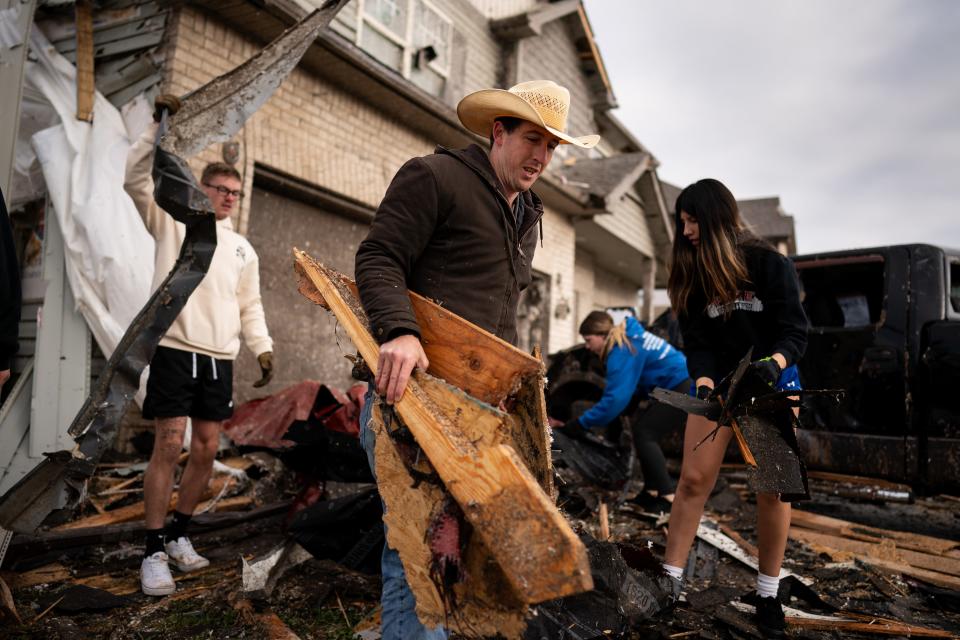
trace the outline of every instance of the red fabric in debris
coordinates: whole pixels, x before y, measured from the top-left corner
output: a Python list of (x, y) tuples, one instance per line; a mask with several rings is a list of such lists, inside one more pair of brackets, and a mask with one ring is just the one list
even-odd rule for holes
[(282, 438), (294, 421), (308, 419), (312, 410), (321, 384), (317, 381), (307, 380), (265, 398), (252, 400), (235, 409), (234, 414), (224, 425), (224, 431), (231, 440), (238, 445), (261, 446), (277, 449), (292, 447), (294, 442)]
[(366, 383), (355, 383), (345, 394), (337, 389), (323, 385), (316, 381), (307, 380), (267, 397), (249, 401), (236, 409), (233, 416), (224, 425), (225, 434), (237, 445), (260, 446), (276, 449), (290, 448), (297, 443), (282, 438), (294, 421), (308, 421), (317, 401), (317, 395), (325, 388), (339, 405), (334, 403), (318, 408), (313, 417), (321, 422), (326, 429), (359, 437), (359, 416), (362, 409), (364, 396), (367, 387)]

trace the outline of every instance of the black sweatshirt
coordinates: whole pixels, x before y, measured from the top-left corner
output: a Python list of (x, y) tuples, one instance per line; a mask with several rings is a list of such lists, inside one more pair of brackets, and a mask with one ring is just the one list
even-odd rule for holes
[(808, 321), (800, 302), (797, 275), (792, 261), (772, 249), (748, 240), (742, 246), (750, 282), (741, 282), (738, 297), (726, 307), (731, 310), (726, 317), (718, 304), (707, 304), (704, 292), (695, 288), (689, 298), (686, 312), (678, 314), (691, 378), (709, 377), (716, 383), (733, 370), (752, 345), (754, 360), (780, 353), (787, 359), (787, 366), (794, 365), (806, 349)]
[(21, 307), (21, 286), (18, 263), (11, 226), (2, 192), (0, 190), (0, 371), (10, 369), (13, 357), (18, 350), (18, 336)]

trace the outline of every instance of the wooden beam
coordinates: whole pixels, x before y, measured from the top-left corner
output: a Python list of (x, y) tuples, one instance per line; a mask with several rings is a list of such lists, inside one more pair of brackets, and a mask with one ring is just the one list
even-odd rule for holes
[(864, 542), (859, 540), (852, 540), (796, 527), (791, 527), (789, 536), (795, 540), (851, 554), (860, 560), (867, 561), (874, 558), (956, 577), (960, 577), (960, 560), (899, 548), (893, 540), (886, 540), (879, 543)]
[[(468, 396), (457, 397), (458, 390), (425, 373), (415, 372), (402, 399), (395, 405), (395, 409), (472, 525), (507, 576), (513, 589), (523, 602), (531, 604), (590, 590), (593, 586), (585, 547), (511, 447), (503, 444), (474, 442), (465, 429), (474, 421), (463, 419), (463, 411), (500, 412)], [(337, 276), (304, 253), (295, 250), (296, 268), (313, 286), (344, 328), (370, 369), (376, 374), (379, 347), (370, 333), (365, 313), (351, 290)]]
[(76, 51), (77, 119), (92, 123), (95, 94), (94, 55), (93, 14), (92, 0), (77, 0), (75, 7), (76, 33)]
[(898, 548), (911, 550), (934, 555), (944, 555), (960, 546), (960, 542), (920, 534), (882, 529), (805, 511), (794, 509), (791, 516), (791, 525), (843, 537), (868, 542), (880, 543), (885, 540), (893, 540)]
[[(145, 514), (145, 503), (141, 501), (96, 515), (72, 521), (52, 529), (60, 531), (93, 527), (99, 527), (141, 519)], [(208, 485), (203, 494), (202, 500), (206, 500), (215, 496), (233, 479), (229, 476), (224, 475), (215, 477)], [(178, 498), (178, 494), (175, 490), (171, 496), (167, 511), (168, 513), (175, 508)], [(202, 509), (205, 505), (199, 504), (198, 510)], [(220, 503), (227, 502), (221, 499)]]
[[(543, 373), (544, 367), (542, 361), (418, 294), (409, 291), (411, 305), (421, 332), (421, 342), (431, 365), (427, 372), (462, 390), (477, 399), (495, 406), (517, 391), (525, 378)], [(316, 303), (325, 306), (323, 298), (309, 280), (301, 281), (300, 293)], [(336, 272), (330, 272), (355, 298), (359, 300), (356, 284), (350, 279)]]
[(791, 628), (813, 630), (843, 631), (864, 634), (868, 636), (881, 635), (891, 635), (913, 637), (955, 638), (956, 636), (951, 632), (912, 625), (881, 618), (876, 618), (869, 621), (860, 621), (838, 618), (828, 620), (803, 618), (787, 616), (786, 623)]

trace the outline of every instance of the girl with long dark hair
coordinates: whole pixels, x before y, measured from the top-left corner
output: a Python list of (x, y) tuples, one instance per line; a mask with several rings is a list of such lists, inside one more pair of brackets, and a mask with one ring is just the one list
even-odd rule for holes
[[(800, 389), (795, 364), (805, 350), (808, 323), (800, 302), (798, 280), (792, 262), (745, 228), (732, 193), (716, 179), (703, 179), (683, 189), (676, 203), (676, 229), (668, 288), (672, 306), (678, 314), (690, 373), (698, 396), (705, 398), (723, 377), (732, 371), (751, 347), (757, 359), (750, 366), (777, 390)], [(706, 501), (716, 481), (733, 430), (721, 429), (716, 437), (695, 448), (717, 425), (702, 416), (688, 415), (681, 473), (671, 513), (664, 567), (678, 588)], [(756, 602), (758, 627), (769, 637), (783, 637), (784, 616), (777, 592), (790, 521), (790, 504), (780, 500), (778, 494), (757, 494), (759, 565)]]

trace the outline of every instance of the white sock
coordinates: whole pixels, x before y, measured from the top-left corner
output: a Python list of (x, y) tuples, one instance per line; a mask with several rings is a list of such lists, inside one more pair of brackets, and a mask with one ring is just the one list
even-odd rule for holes
[(778, 593), (780, 579), (777, 577), (769, 576), (762, 573), (758, 572), (757, 576), (756, 587), (757, 592), (760, 597), (777, 597)]
[(669, 575), (677, 580), (682, 582), (683, 578), (683, 568), (670, 565), (666, 564), (662, 564), (663, 568), (666, 572)]

